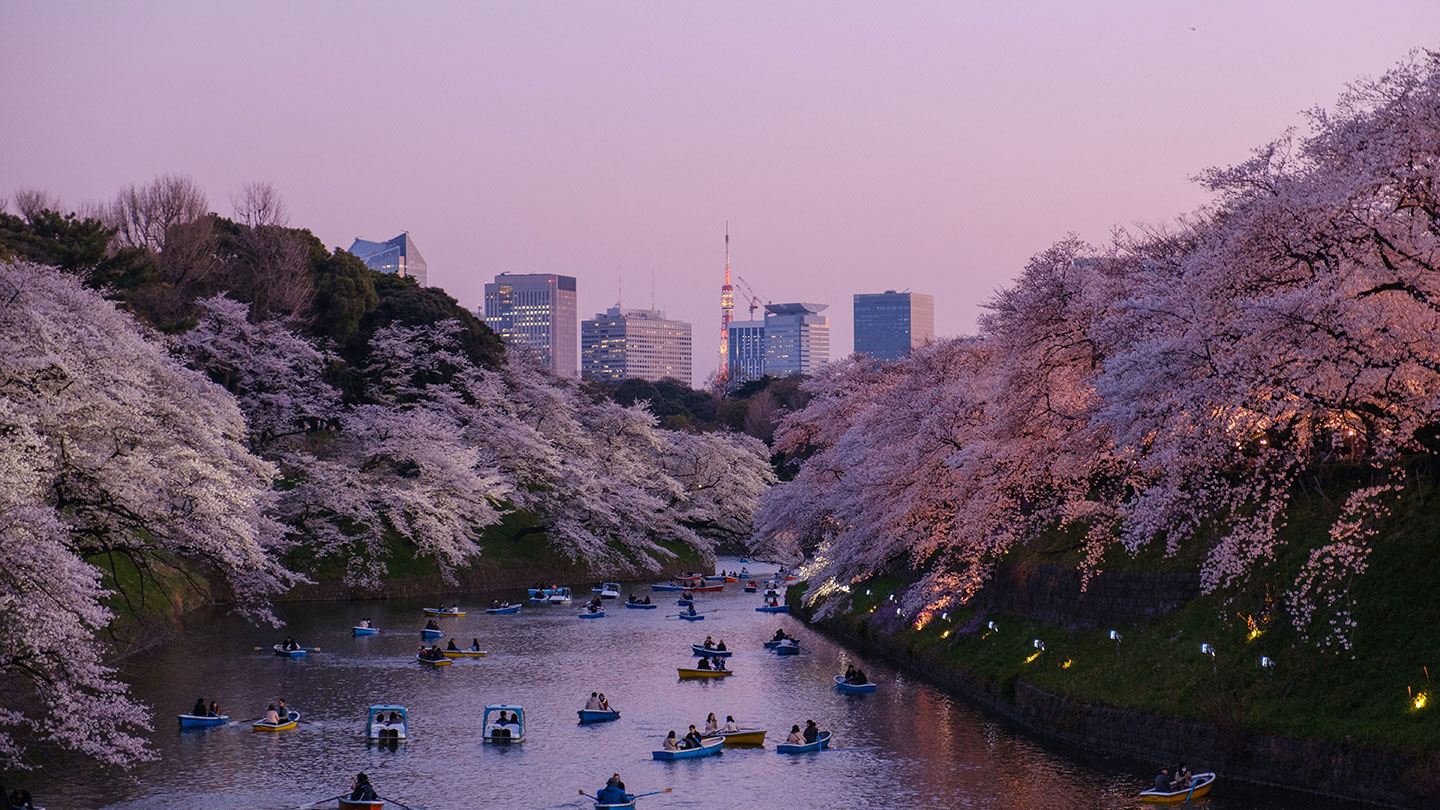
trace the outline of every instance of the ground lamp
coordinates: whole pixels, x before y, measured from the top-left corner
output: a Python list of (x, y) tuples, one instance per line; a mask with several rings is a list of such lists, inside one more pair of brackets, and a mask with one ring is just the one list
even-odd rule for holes
[(1206, 654), (1212, 656), (1212, 669), (1218, 672), (1218, 665), (1215, 660), (1216, 652), (1213, 646), (1208, 643), (1202, 643), (1201, 648), (1202, 654)]

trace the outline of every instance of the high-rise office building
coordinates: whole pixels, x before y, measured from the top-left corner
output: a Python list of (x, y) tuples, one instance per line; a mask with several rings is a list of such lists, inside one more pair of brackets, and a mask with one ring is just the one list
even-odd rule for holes
[(667, 320), (663, 311), (614, 307), (581, 323), (582, 376), (587, 379), (623, 380), (633, 378), (655, 381), (665, 378), (674, 378), (689, 386), (692, 382), (692, 330), (690, 322)]
[(727, 361), (727, 380), (733, 385), (760, 378), (765, 372), (764, 364), (765, 354), (765, 322), (760, 320), (736, 321), (732, 320), (728, 324)]
[(382, 242), (373, 242), (356, 237), (348, 251), (361, 259), (367, 266), (376, 271), (412, 278), (422, 287), (427, 285), (427, 265), (408, 233), (405, 232), (395, 238)]
[(854, 294), (854, 351), (882, 360), (895, 360), (909, 355), (913, 349), (934, 340), (934, 304), (932, 295), (888, 290), (881, 294)]
[(776, 377), (798, 374), (814, 374), (829, 361), (829, 332), (828, 317), (818, 314), (829, 305), (804, 303), (765, 304), (765, 346), (764, 373)]
[(545, 364), (558, 376), (578, 377), (578, 307), (575, 278), (556, 274), (522, 274), (500, 273), (493, 282), (485, 284), (484, 321), (511, 346), (535, 351)]

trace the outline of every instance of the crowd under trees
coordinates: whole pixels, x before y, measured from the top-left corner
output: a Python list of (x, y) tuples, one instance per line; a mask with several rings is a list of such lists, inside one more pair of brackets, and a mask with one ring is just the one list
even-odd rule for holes
[(1338, 516), (1279, 598), (1299, 637), (1341, 653), (1351, 650), (1355, 626), (1350, 588), (1379, 541), (1374, 532), (1416, 459), (1440, 450), (1440, 57), (1421, 51), (1385, 75), (1352, 84), (1333, 110), (1314, 110), (1308, 134), (1286, 133), (1237, 166), (1205, 172), (1199, 180), (1215, 193), (1212, 205), (1169, 226), (1121, 233), (1099, 246), (1068, 237), (1033, 257), (1013, 285), (995, 295), (975, 337), (939, 341), (895, 364), (858, 357), (834, 364), (807, 386), (814, 399), (781, 422), (776, 450), (808, 456), (793, 480), (769, 491), (757, 521), (756, 551), (791, 559), (813, 558), (812, 599), (879, 574), (908, 569), (920, 579), (898, 599), (917, 624), (973, 598), (1004, 555), (1059, 529), (1081, 539), (1087, 579), (1110, 554), (1161, 546), (1167, 554), (1198, 558), (1205, 591), (1244, 587), (1248, 575), (1280, 554), (1287, 508), (1311, 472), (1338, 462), (1360, 466)]

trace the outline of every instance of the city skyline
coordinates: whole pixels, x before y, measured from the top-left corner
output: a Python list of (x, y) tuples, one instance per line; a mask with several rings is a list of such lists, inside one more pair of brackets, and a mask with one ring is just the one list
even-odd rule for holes
[[(482, 306), (483, 284), (501, 271), (566, 274), (580, 279), (579, 310), (597, 313), (616, 303), (653, 306), (695, 325), (695, 382), (712, 372), (719, 348), (714, 295), (723, 275), (723, 224), (730, 219), (733, 273), (773, 301), (821, 300), (839, 309), (853, 293), (910, 288), (935, 295), (937, 336), (971, 333), (985, 299), (1014, 280), (1030, 257), (1071, 232), (1100, 243), (1114, 226), (1167, 222), (1211, 199), (1190, 177), (1249, 159), (1252, 147), (1305, 124), (1304, 110), (1331, 104), (1348, 80), (1381, 72), (1440, 32), (1431, 2), (1396, 2), (1377, 15), (1357, 15), (1342, 2), (1165, 5), (1130, 2), (987, 7), (934, 3), (899, 9), (853, 4), (744, 5), (722, 16), (702, 7), (625, 3), (596, 7), (408, 7), (401, 27), (384, 7), (325, 4), (234, 7), (174, 3), (132, 8), (59, 2), (0, 9), (0, 69), (13, 78), (0, 131), (10, 148), (0, 160), (0, 197), (26, 186), (53, 191), (72, 209), (168, 171), (188, 174), (207, 190), (212, 210), (228, 215), (227, 196), (250, 181), (269, 181), (287, 198), (293, 223), (342, 248), (358, 234), (411, 233), (424, 248), (430, 278), (471, 310)], [(378, 126), (373, 98), (400, 104), (406, 126)], [(850, 317), (835, 317), (831, 338), (837, 348), (853, 345)]]

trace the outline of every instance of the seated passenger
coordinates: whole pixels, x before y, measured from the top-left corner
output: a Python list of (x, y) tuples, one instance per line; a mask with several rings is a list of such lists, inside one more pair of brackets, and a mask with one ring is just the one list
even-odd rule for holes
[(598, 697), (601, 710), (606, 711), (612, 711), (611, 707), (606, 696), (601, 692)]
[(1162, 767), (1159, 774), (1155, 778), (1153, 787), (1153, 791), (1165, 793), (1171, 792), (1172, 788), (1172, 778), (1168, 767)]
[(709, 670), (711, 669), (709, 657), (701, 657), (697, 665), (697, 669), (702, 670)]
[(446, 649), (450, 651), (459, 651), (459, 649), (455, 642), (455, 639), (452, 637), (448, 642)]
[(707, 736), (716, 734), (719, 730), (718, 722), (714, 713), (712, 712), (707, 717), (704, 728), (703, 734)]
[(721, 651), (722, 652), (727, 651), (726, 645), (723, 638), (716, 647), (717, 651)]
[(280, 718), (277, 712), (275, 705), (271, 704), (268, 709), (264, 718), (263, 722), (272, 725), (280, 724)]
[(737, 733), (740, 729), (732, 716), (727, 715), (726, 722), (721, 731), (724, 733)]
[(596, 711), (601, 710), (601, 705), (597, 693), (593, 691), (589, 699), (588, 699), (584, 708), (588, 710)]
[(469, 649), (473, 652), (477, 652), (481, 650), (478, 644), (478, 638), (472, 638), (472, 643)]
[(197, 698), (196, 703), (191, 713), (194, 716), (204, 716), (206, 710), (203, 698)]
[(218, 702), (214, 701), (210, 702), (208, 711), (208, 715), (212, 717), (221, 717), (222, 715)]
[(665, 739), (663, 745), (663, 749), (669, 751), (678, 751), (680, 748), (675, 731), (671, 730)]
[(349, 797), (350, 801), (358, 801), (375, 800), (379, 797), (365, 773), (361, 772), (352, 780), (352, 791)]
[(439, 626), (434, 619), (431, 619), (426, 622), (425, 629), (430, 630), (438, 630)]
[(805, 742), (812, 743), (818, 739), (819, 729), (814, 720), (807, 720), (807, 724), (803, 734)]
[(864, 685), (868, 683), (867, 678), (863, 670), (856, 669), (854, 674), (849, 683), (856, 685)]
[(792, 729), (786, 740), (786, 744), (793, 745), (803, 745), (805, 742), (798, 725), (792, 725)]

